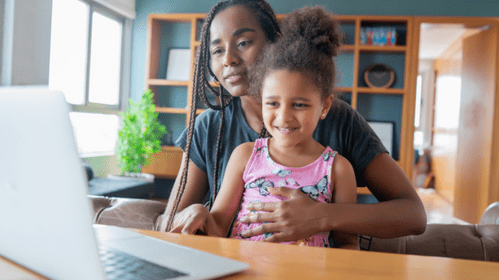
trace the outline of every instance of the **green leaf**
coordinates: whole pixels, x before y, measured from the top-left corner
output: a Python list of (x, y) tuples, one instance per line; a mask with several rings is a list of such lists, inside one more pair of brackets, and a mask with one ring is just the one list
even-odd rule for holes
[(167, 132), (166, 127), (157, 120), (159, 114), (155, 112), (155, 106), (153, 100), (154, 95), (149, 89), (141, 95), (143, 96), (136, 102), (130, 99), (129, 102), (130, 106), (126, 113), (119, 112), (122, 119), (122, 126), (118, 134), (118, 140), (116, 148), (116, 153), (120, 169), (122, 173), (129, 172), (140, 173), (142, 168), (148, 164), (147, 159), (154, 153), (161, 150), (161, 139)]

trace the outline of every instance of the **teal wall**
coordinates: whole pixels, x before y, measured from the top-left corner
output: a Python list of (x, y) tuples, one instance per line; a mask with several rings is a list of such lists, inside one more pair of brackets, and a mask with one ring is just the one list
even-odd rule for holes
[[(291, 0), (267, 0), (277, 13), (286, 13), (306, 5), (321, 5), (333, 12), (340, 14), (371, 15), (400, 15), (465, 16), (499, 17), (499, 0), (421, 0), (417, 1), (399, 0), (319, 0), (313, 1)], [(134, 99), (141, 95), (144, 89), (145, 74), (147, 21), (148, 14), (153, 13), (207, 13), (217, 1), (213, 0), (136, 0), (136, 18), (133, 23), (130, 97)]]

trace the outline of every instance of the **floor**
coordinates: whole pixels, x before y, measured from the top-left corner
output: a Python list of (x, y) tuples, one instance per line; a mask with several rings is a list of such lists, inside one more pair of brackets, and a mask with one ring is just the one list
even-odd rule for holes
[(424, 205), (426, 211), (428, 224), (438, 223), (445, 224), (468, 224), (468, 223), (453, 217), (453, 207), (450, 202), (449, 202), (434, 189), (432, 188), (424, 189), (426, 188), (416, 188), (417, 191)]
[(438, 193), (433, 187), (431, 178), (426, 169), (416, 166), (413, 176), (413, 184), (423, 203), (426, 211), (428, 224), (438, 223), (445, 224), (468, 224), (468, 223), (454, 217), (453, 216), (453, 206), (446, 198)]

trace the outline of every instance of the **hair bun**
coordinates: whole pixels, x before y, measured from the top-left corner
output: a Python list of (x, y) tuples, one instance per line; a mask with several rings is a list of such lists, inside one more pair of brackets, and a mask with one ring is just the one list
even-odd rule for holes
[(339, 48), (343, 39), (343, 35), (339, 29), (339, 24), (325, 8), (320, 6), (313, 7), (304, 7), (290, 13), (283, 21), (282, 25), (283, 35), (286, 40), (295, 41), (304, 40), (313, 46), (314, 46), (321, 52), (329, 56), (334, 57), (338, 55)]

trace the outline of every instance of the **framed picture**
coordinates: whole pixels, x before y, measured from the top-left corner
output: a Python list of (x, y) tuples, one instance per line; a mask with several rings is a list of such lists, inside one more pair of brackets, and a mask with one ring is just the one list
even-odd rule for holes
[(191, 53), (190, 49), (173, 49), (173, 48), (169, 50), (166, 77), (167, 80), (176, 81), (189, 81), (190, 76), (191, 60)]
[(393, 156), (393, 150), (394, 128), (394, 124), (393, 122), (385, 121), (368, 121), (368, 123), (380, 139), (385, 148), (386, 148), (391, 156)]

